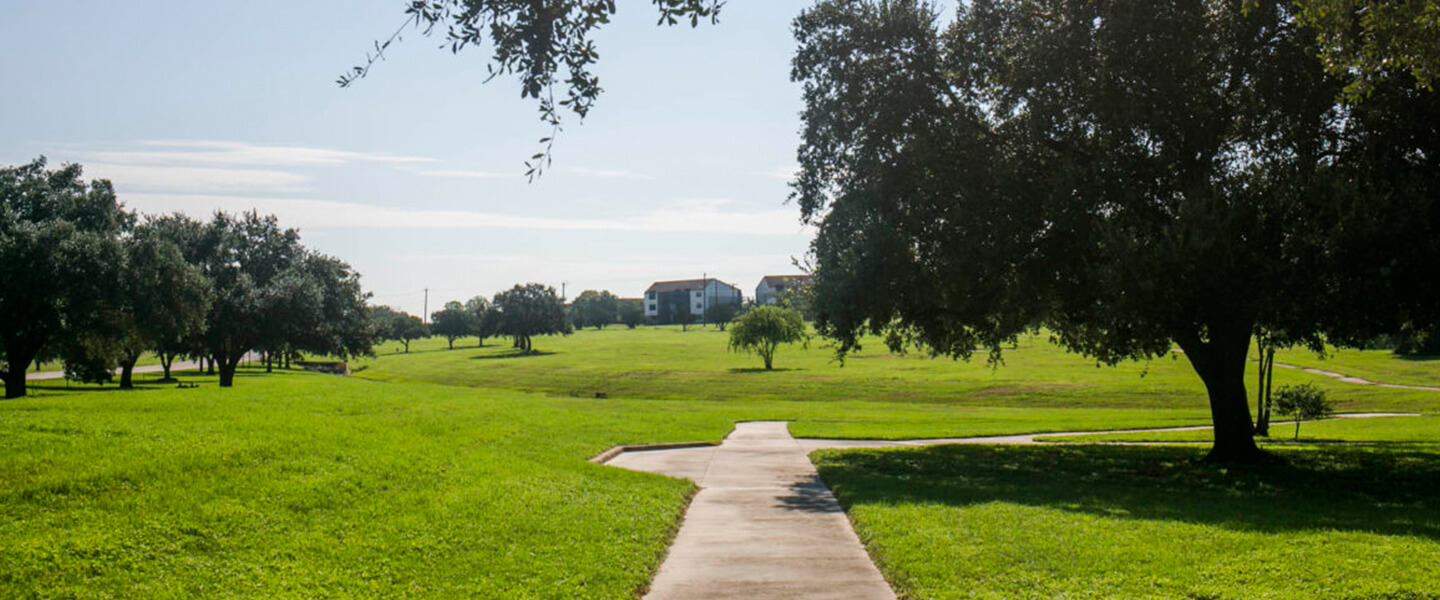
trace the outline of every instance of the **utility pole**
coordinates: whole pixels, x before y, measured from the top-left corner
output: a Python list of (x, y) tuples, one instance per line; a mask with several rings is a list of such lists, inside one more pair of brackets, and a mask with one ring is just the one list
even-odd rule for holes
[(567, 300), (566, 289), (568, 282), (562, 282), (562, 295), (561, 299), (563, 303)]
[(424, 290), (424, 306), (422, 314), (422, 324), (428, 324), (428, 286)]
[(702, 272), (702, 305), (701, 320), (703, 324), (708, 324), (708, 319), (706, 315), (708, 311), (708, 273)]

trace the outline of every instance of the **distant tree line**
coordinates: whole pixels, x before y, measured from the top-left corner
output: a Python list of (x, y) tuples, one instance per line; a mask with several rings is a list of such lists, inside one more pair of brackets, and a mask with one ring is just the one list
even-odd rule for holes
[(82, 166), (71, 163), (50, 171), (43, 156), (26, 165), (0, 168), (0, 282), (0, 373), (9, 399), (26, 395), (25, 371), (36, 361), (61, 359), (68, 373), (85, 381), (107, 381), (118, 368), (122, 387), (132, 387), (131, 373), (142, 353), (151, 352), (160, 358), (167, 380), (172, 362), (180, 356), (207, 358), (218, 367), (221, 387), (232, 386), (236, 369), (247, 352), (260, 351), (269, 359), (301, 352), (347, 357), (369, 352), (373, 337), (358, 274), (342, 261), (304, 248), (295, 229), (282, 228), (274, 216), (217, 214), (203, 222), (181, 215), (138, 215), (123, 208), (108, 180), (82, 181)]

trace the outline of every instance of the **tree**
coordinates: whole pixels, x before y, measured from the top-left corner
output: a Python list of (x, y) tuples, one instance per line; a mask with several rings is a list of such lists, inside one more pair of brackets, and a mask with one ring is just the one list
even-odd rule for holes
[(773, 370), (773, 357), (780, 344), (808, 343), (808, 335), (805, 324), (800, 314), (796, 311), (775, 306), (762, 306), (749, 311), (734, 322), (730, 329), (729, 350), (738, 352), (758, 354), (762, 358), (766, 370)]
[(476, 296), (466, 302), (465, 307), (471, 318), (472, 334), (478, 336), (477, 346), (482, 346), (485, 338), (498, 335), (499, 319), (499, 314), (491, 302), (482, 296)]
[(186, 341), (203, 333), (212, 293), (211, 285), (197, 265), (188, 264), (177, 242), (167, 237), (173, 230), (152, 218), (137, 227), (124, 241), (124, 263), (119, 283), (123, 291), (123, 304), (117, 313), (119, 364), (121, 371), (120, 388), (125, 389), (133, 387), (132, 375), (135, 364), (145, 351), (154, 351), (160, 356), (166, 381), (170, 378), (170, 365)]
[(1275, 411), (1283, 415), (1292, 416), (1295, 420), (1295, 439), (1298, 440), (1300, 424), (1306, 420), (1315, 420), (1327, 418), (1333, 413), (1333, 407), (1323, 391), (1309, 384), (1302, 384), (1291, 386), (1283, 386), (1276, 390), (1275, 399)]
[(794, 78), (805, 85), (804, 137), (794, 195), (805, 217), (820, 227), (814, 243), (817, 328), (844, 353), (858, 348), (862, 332), (882, 333), (893, 350), (916, 344), (936, 353), (967, 359), (979, 347), (997, 361), (1003, 346), (1022, 332), (1045, 327), (1062, 346), (1108, 363), (1164, 355), (1178, 344), (1207, 388), (1214, 427), (1213, 461), (1258, 460), (1243, 379), (1250, 337), (1256, 330), (1279, 331), (1306, 344), (1366, 339), (1404, 322), (1434, 323), (1440, 213), (1440, 129), (1414, 126), (1440, 113), (1434, 94), (1405, 85), (1381, 85), (1360, 105), (1342, 103), (1341, 84), (1320, 62), (1315, 33), (1295, 23), (1289, 3), (1281, 0), (1213, 0), (1182, 3), (977, 0), (961, 6), (946, 32), (937, 32), (934, 10), (916, 1), (827, 0), (797, 18)]
[[(346, 88), (365, 76), (406, 29), (417, 28), (429, 37), (438, 27), (445, 32), (446, 44), (454, 54), (470, 46), (491, 47), (487, 80), (503, 74), (519, 77), (522, 97), (537, 101), (542, 122), (551, 128), (551, 134), (539, 141), (544, 149), (525, 163), (531, 181), (549, 165), (551, 146), (562, 125), (562, 111), (567, 110), (583, 120), (602, 91), (598, 77), (589, 71), (600, 56), (590, 35), (609, 22), (616, 9), (614, 0), (576, 0), (549, 3), (514, 0), (407, 0), (405, 24), (386, 41), (376, 43), (364, 62), (339, 77), (336, 84)], [(724, 0), (654, 0), (661, 24), (673, 25), (686, 20), (694, 28), (704, 19), (715, 23)], [(562, 81), (559, 74), (562, 67), (568, 73)], [(556, 101), (558, 87), (565, 98)]]
[(432, 313), (430, 330), (432, 334), (438, 335), (446, 338), (449, 348), (453, 349), (455, 339), (474, 334), (476, 328), (474, 322), (477, 317), (469, 311), (458, 300), (445, 303), (443, 310)]
[(717, 324), (720, 331), (725, 331), (727, 324), (735, 318), (739, 311), (739, 306), (728, 302), (721, 302), (713, 305), (706, 308), (704, 318), (709, 322)]
[(585, 326), (590, 326), (600, 329), (611, 323), (615, 322), (618, 314), (618, 305), (619, 299), (609, 291), (585, 290), (572, 302), (579, 314), (581, 323)]
[(618, 316), (620, 321), (630, 329), (634, 329), (640, 324), (644, 322), (644, 308), (642, 300), (623, 299), (618, 302)]
[(682, 331), (688, 331), (688, 325), (695, 320), (695, 315), (691, 312), (690, 301), (688, 295), (673, 298), (670, 302), (671, 308), (671, 318), (682, 325)]
[(497, 294), (492, 301), (499, 314), (499, 333), (514, 338), (516, 347), (525, 353), (534, 352), (532, 338), (538, 335), (569, 334), (573, 330), (567, 317), (565, 305), (552, 287), (536, 283), (518, 284), (511, 289)]
[(1300, 20), (1316, 29), (1322, 42), (1322, 57), (1332, 73), (1349, 81), (1345, 91), (1355, 99), (1361, 99), (1372, 90), (1377, 81), (1397, 77), (1412, 81), (1418, 86), (1431, 89), (1436, 78), (1440, 76), (1440, 4), (1426, 0), (1296, 0)]
[(372, 327), (378, 340), (392, 340), (401, 342), (405, 353), (409, 352), (411, 340), (429, 337), (428, 329), (420, 317), (396, 310), (388, 306), (370, 306), (369, 311)]
[(0, 364), (0, 378), (5, 382), (5, 398), (23, 397), (27, 392), (25, 371), (47, 345), (58, 345), (66, 337), (83, 335), (91, 331), (108, 330), (111, 324), (105, 317), (121, 302), (120, 288), (114, 282), (123, 257), (118, 238), (121, 228), (133, 218), (118, 205), (111, 183), (104, 180), (83, 183), (81, 165), (69, 164), (49, 171), (42, 156), (26, 165), (0, 168), (0, 283), (0, 346), (4, 346)]
[(356, 273), (343, 261), (306, 250), (299, 242), (299, 234), (293, 229), (282, 229), (274, 216), (261, 216), (255, 211), (237, 217), (220, 211), (203, 229), (193, 251), (214, 292), (203, 338), (204, 349), (219, 366), (219, 386), (232, 388), (236, 369), (247, 351), (264, 350), (269, 356), (298, 349), (347, 357), (368, 352), (373, 338), (364, 294)]

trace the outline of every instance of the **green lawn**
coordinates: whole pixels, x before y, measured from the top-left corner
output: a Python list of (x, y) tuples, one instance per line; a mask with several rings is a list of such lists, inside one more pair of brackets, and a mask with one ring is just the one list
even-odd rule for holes
[[(1299, 440), (1307, 443), (1322, 442), (1358, 442), (1422, 444), (1440, 444), (1440, 416), (1391, 417), (1356, 419), (1337, 419), (1300, 423)], [(1212, 438), (1209, 431), (1173, 431), (1036, 438), (1042, 441), (1067, 442), (1207, 442)], [(1292, 442), (1296, 429), (1293, 423), (1280, 423), (1271, 425), (1270, 438), (1258, 438), (1261, 443), (1283, 444)]]
[(888, 580), (908, 598), (1031, 599), (1189, 598), (1242, 599), (1435, 599), (1440, 591), (1440, 507), (1434, 500), (1440, 477), (1440, 451), (1409, 448), (1316, 447), (1278, 450), (1283, 462), (1254, 468), (1222, 468), (1198, 462), (1203, 448), (1088, 446), (942, 446), (864, 451), (822, 451), (813, 456), (825, 481), (834, 489)]
[[(1428, 386), (1440, 386), (1440, 357), (1411, 357), (1397, 356), (1387, 350), (1365, 350), (1341, 349), (1331, 347), (1322, 358), (1311, 351), (1295, 348), (1277, 351), (1276, 362), (1340, 373), (1350, 376), (1378, 382)], [(1251, 354), (1255, 355), (1253, 348)]]
[[(397, 344), (387, 342), (380, 357), (351, 363), (358, 377), (387, 381), (423, 381), (484, 388), (500, 388), (579, 397), (595, 396), (714, 400), (773, 400), (914, 402), (920, 404), (1024, 407), (1143, 408), (1209, 410), (1204, 388), (1182, 353), (1148, 362), (1105, 367), (1051, 345), (1044, 336), (1027, 336), (1005, 354), (1003, 367), (986, 366), (983, 354), (969, 363), (911, 353), (901, 357), (886, 352), (880, 340), (871, 340), (863, 352), (850, 356), (842, 366), (834, 360), (833, 350), (818, 340), (807, 349), (783, 346), (775, 359), (776, 372), (763, 372), (759, 358), (726, 351), (726, 333), (711, 328), (645, 327), (633, 330), (612, 327), (602, 331), (589, 329), (567, 336), (537, 338), (538, 355), (517, 356), (504, 339), (490, 339), (485, 347), (476, 348), (474, 338), (462, 339), (452, 351), (438, 338), (413, 342), (411, 354), (396, 353)], [(1308, 382), (1325, 389), (1341, 411), (1379, 410), (1440, 411), (1440, 393), (1352, 385), (1293, 370), (1276, 369), (1276, 385)], [(1254, 372), (1247, 372), (1253, 390)]]
[[(410, 354), (389, 353), (354, 364), (358, 377), (245, 372), (232, 390), (217, 389), (212, 378), (186, 374), (203, 387), (184, 391), (143, 376), (135, 393), (55, 381), (34, 384), (34, 397), (0, 404), (0, 598), (221, 597), (628, 598), (645, 589), (693, 487), (687, 482), (590, 464), (585, 459), (617, 444), (720, 440), (737, 420), (790, 420), (796, 436), (910, 438), (1205, 424), (1208, 419), (1203, 390), (1182, 356), (1106, 369), (1029, 337), (1007, 355), (1004, 367), (884, 353), (877, 344), (839, 366), (825, 347), (781, 349), (774, 372), (760, 371), (758, 358), (726, 353), (724, 333), (643, 327), (537, 339), (538, 356), (515, 357), (504, 342), (446, 350), (444, 340), (417, 341)], [(910, 575), (951, 569), (967, 591), (1005, 595), (1015, 582), (965, 578), (973, 546), (1010, 547), (1009, 537), (955, 537), (1045, 508), (1024, 530), (1040, 547), (1015, 544), (1005, 560), (1047, 565), (1046, 523), (1074, 527), (1059, 517), (1112, 518), (1065, 507), (1117, 492), (1128, 470), (1092, 471), (1099, 486), (1089, 491), (1083, 463), (1056, 479), (1072, 486), (1058, 509), (1007, 495), (962, 508), (933, 500), (977, 482), (962, 471), (974, 449), (874, 456), (919, 457), (884, 469), (886, 476), (903, 479), (906, 495), (888, 494), (874, 506), (908, 513), (910, 533), (888, 531), (859, 499), (866, 483), (836, 484), (893, 581), (920, 590)], [(1414, 513), (1415, 535), (1399, 537), (1397, 521), (1367, 538), (1352, 530), (1294, 529), (1306, 545), (1337, 543), (1336, 561), (1352, 555), (1400, 574), (1382, 580), (1398, 591), (1419, 575), (1409, 563), (1368, 547), (1391, 543), (1395, 555), (1416, 559), (1434, 551), (1422, 510)], [(1266, 572), (1297, 569), (1298, 589), (1323, 591), (1326, 577), (1288, 549), (1293, 537), (1267, 538), (1250, 524), (1242, 536), (1201, 516), (1155, 526), (1190, 526), (1210, 550), (1234, 548), (1275, 557)], [(1440, 410), (1440, 394), (1347, 385), (1302, 373), (1277, 371), (1277, 383), (1308, 380), (1326, 388), (1345, 410)], [(1203, 449), (1110, 449), (1132, 469), (1161, 468), (1167, 486), (1218, 485), (1230, 480), (1189, 461)], [(1428, 448), (1396, 445), (1369, 450), (1290, 450), (1301, 462), (1399, 465)], [(1192, 590), (1250, 589), (1219, 566), (1174, 575)], [(1076, 575), (1051, 564), (1038, 571), (1005, 571), (1035, 590), (1063, 589)], [(1099, 538), (1076, 563), (1121, 565), (1139, 555), (1125, 550), (1100, 559), (1113, 539)], [(1167, 555), (1191, 552), (1175, 531), (1161, 527), (1143, 549)], [(1375, 472), (1375, 485), (1408, 490), (1415, 473), (1396, 467)], [(902, 553), (910, 534), (935, 536), (927, 551), (950, 562)], [(820, 460), (831, 478), (837, 460), (860, 460), (869, 454), (826, 454)], [(999, 511), (978, 520), (946, 511), (977, 507)], [(1405, 501), (1376, 496), (1377, 508)], [(1402, 442), (1431, 434), (1392, 433)]]

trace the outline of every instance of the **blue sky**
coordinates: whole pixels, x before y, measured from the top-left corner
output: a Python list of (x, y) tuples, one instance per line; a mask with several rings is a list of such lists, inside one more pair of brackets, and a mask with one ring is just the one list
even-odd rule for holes
[(80, 162), (90, 177), (110, 178), (127, 206), (146, 213), (182, 211), (202, 219), (215, 210), (261, 210), (300, 230), (307, 245), (352, 263), (376, 301), (419, 314), (426, 286), (432, 312), (445, 300), (492, 294), (517, 282), (567, 283), (570, 296), (591, 287), (637, 297), (651, 281), (707, 275), (735, 283), (749, 295), (764, 274), (789, 273), (813, 236), (786, 199), (798, 140), (800, 89), (787, 78), (794, 46), (789, 23), (808, 2), (793, 0), (740, 1), (727, 3), (718, 26), (657, 28), (651, 2), (622, 0), (615, 20), (596, 36), (602, 60), (596, 71), (606, 92), (583, 125), (572, 118), (556, 142), (553, 167), (539, 182), (526, 183), (522, 164), (548, 132), (513, 80), (500, 78), (483, 85), (485, 54), (471, 50), (455, 56), (412, 30), (360, 84), (340, 90), (333, 80), (403, 22), (404, 0), (254, 0), (246, 2), (70, 1), (10, 1), (0, 4), (0, 163), (17, 165), (44, 153), (53, 163)]

